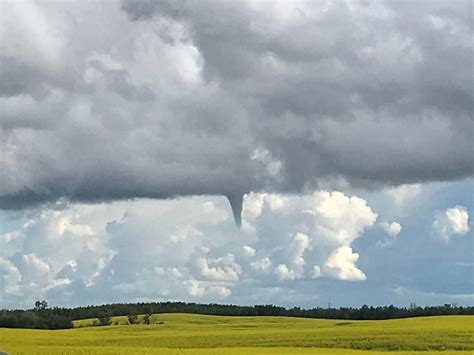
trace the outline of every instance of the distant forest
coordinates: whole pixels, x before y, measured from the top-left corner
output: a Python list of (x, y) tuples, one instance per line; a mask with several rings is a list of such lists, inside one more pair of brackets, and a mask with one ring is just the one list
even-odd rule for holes
[(412, 303), (409, 308), (399, 308), (392, 305), (375, 307), (364, 305), (359, 308), (319, 308), (305, 309), (297, 307), (288, 309), (283, 307), (272, 305), (239, 306), (235, 305), (211, 304), (202, 304), (178, 302), (111, 304), (70, 308), (49, 307), (47, 301), (37, 301), (34, 308), (29, 310), (0, 310), (0, 327), (14, 328), (63, 329), (73, 327), (72, 320), (95, 318), (97, 319), (96, 325), (107, 325), (111, 323), (111, 317), (118, 316), (128, 316), (130, 321), (140, 314), (146, 314), (145, 319), (150, 319), (149, 315), (159, 313), (189, 313), (209, 315), (236, 316), (283, 316), (332, 319), (357, 320), (376, 320), (425, 316), (450, 315), (474, 315), (474, 306), (465, 307), (448, 304), (437, 306), (419, 307)]

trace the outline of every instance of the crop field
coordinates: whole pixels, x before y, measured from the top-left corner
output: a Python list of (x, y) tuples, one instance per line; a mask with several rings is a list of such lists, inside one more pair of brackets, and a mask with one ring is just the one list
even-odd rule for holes
[(75, 321), (75, 329), (54, 330), (0, 329), (0, 352), (11, 354), (159, 354), (167, 355), (184, 354), (212, 355), (217, 354), (302, 354), (355, 355), (406, 355), (410, 354), (467, 355), (474, 355), (474, 316), (447, 316), (375, 321), (354, 321), (311, 319), (284, 317), (231, 317), (182, 314), (157, 314), (152, 317), (152, 324), (127, 325), (127, 317), (114, 317), (110, 326), (91, 326), (95, 320)]

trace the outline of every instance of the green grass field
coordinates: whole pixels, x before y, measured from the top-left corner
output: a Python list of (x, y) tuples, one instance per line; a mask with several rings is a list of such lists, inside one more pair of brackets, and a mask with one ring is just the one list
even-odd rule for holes
[(462, 355), (474, 355), (474, 316), (447, 316), (378, 321), (349, 321), (293, 318), (287, 317), (230, 317), (181, 314), (161, 314), (153, 316), (153, 325), (124, 325), (127, 317), (115, 317), (112, 321), (118, 325), (91, 328), (92, 320), (75, 321), (75, 329), (57, 330), (0, 329), (0, 350), (12, 354), (187, 354), (286, 354), (373, 355), (377, 354), (394, 355), (417, 354)]

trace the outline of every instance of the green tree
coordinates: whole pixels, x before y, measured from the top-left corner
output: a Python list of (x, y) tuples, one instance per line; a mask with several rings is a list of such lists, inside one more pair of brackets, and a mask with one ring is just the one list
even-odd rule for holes
[(104, 311), (104, 312), (101, 313), (98, 318), (99, 322), (99, 325), (103, 326), (110, 325), (111, 323), (111, 318), (109, 314), (109, 313)]
[(46, 300), (40, 300), (42, 301), (37, 300), (35, 303), (35, 307), (33, 308), (37, 311), (42, 310), (44, 310), (48, 308), (48, 304)]
[(137, 324), (139, 323), (139, 320), (137, 315), (135, 314), (130, 314), (127, 316), (128, 320), (128, 321), (130, 325)]

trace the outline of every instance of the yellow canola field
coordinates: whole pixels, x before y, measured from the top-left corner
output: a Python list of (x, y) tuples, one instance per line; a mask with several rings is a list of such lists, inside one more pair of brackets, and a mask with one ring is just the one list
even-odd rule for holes
[(152, 325), (128, 325), (126, 316), (112, 318), (113, 326), (91, 326), (95, 320), (74, 321), (75, 329), (59, 330), (0, 329), (0, 352), (11, 354), (160, 354), (166, 355), (185, 354), (193, 355), (238, 354), (281, 354), (374, 355), (378, 354), (389, 355), (429, 354), (446, 355), (474, 355), (474, 316), (445, 316), (376, 321), (357, 321), (309, 319), (286, 317), (232, 317), (183, 314), (157, 314), (152, 317)]

